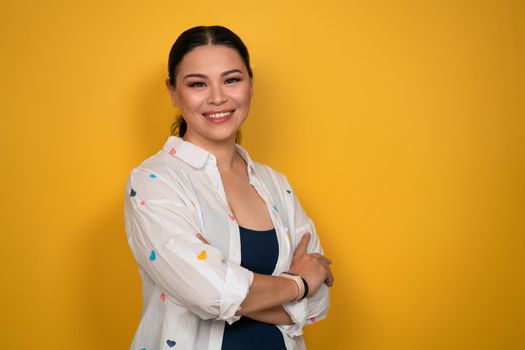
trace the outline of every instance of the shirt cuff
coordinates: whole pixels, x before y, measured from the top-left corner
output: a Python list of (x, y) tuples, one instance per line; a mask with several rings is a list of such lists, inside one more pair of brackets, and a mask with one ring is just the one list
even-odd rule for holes
[(293, 323), (289, 325), (278, 325), (284, 331), (291, 337), (299, 336), (303, 334), (303, 328), (305, 324), (307, 316), (307, 298), (305, 298), (297, 302), (289, 303), (283, 305), (284, 309), (290, 317)]
[(231, 324), (240, 319), (241, 316), (235, 316), (236, 312), (240, 309), (240, 306), (246, 297), (248, 293), (254, 277), (253, 272), (240, 266), (240, 265), (228, 261), (226, 262), (227, 268), (226, 267), (225, 285), (226, 287), (220, 302), (220, 314), (218, 318), (219, 320), (223, 320)]

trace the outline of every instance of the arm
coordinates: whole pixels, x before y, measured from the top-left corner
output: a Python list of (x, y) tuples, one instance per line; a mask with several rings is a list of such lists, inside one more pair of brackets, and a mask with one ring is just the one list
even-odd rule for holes
[[(199, 232), (196, 215), (189, 199), (185, 198), (183, 191), (164, 181), (160, 175), (152, 176), (147, 170), (139, 169), (131, 173), (125, 201), (125, 213), (126, 229), (129, 244), (138, 263), (167, 295), (175, 300), (203, 319), (214, 319), (234, 322), (242, 315), (258, 317), (256, 313), (276, 307), (289, 302), (297, 297), (297, 291), (293, 281), (281, 277), (258, 275), (224, 258), (219, 250), (201, 241), (196, 235)], [(263, 312), (261, 317), (266, 318), (277, 313)]]
[[(273, 298), (282, 299), (284, 303), (288, 302), (297, 298), (297, 294), (290, 294), (290, 280), (277, 277), (260, 274), (254, 274), (254, 278), (249, 292), (237, 314), (259, 321), (271, 324), (289, 324), (292, 322), (289, 316), (281, 305), (272, 306), (264, 308), (267, 305), (256, 302), (260, 300), (264, 301)], [(195, 236), (204, 243), (209, 245), (209, 242), (199, 233)], [(282, 284), (280, 289), (275, 282)], [(274, 287), (277, 287), (278, 294), (275, 293)], [(294, 285), (294, 290), (297, 290)]]
[(254, 275), (249, 271), (224, 259), (220, 251), (201, 242), (195, 235), (199, 231), (195, 211), (182, 190), (170, 183), (164, 182), (160, 174), (154, 177), (148, 171), (139, 168), (133, 171), (130, 177), (125, 200), (125, 219), (129, 245), (139, 265), (148, 274), (170, 299), (174, 300), (203, 319), (217, 319), (233, 322), (239, 318), (235, 314), (246, 295)]
[[(243, 315), (267, 309), (277, 305), (285, 304), (303, 297), (299, 292), (295, 282), (292, 282), (293, 290), (290, 290), (290, 280), (282, 277), (254, 274), (254, 278), (248, 294), (242, 303), (238, 314)], [(302, 238), (296, 249), (290, 271), (302, 276), (307, 282), (308, 286), (308, 297), (314, 296), (324, 283), (331, 286), (333, 280), (329, 266), (332, 262), (320, 254), (316, 253), (308, 254), (307, 249), (311, 234), (307, 233)]]
[(289, 315), (284, 309), (282, 305), (281, 305), (263, 310), (249, 314), (244, 315), (247, 317), (261, 322), (278, 325), (287, 325), (293, 323)]
[[(328, 312), (329, 304), (329, 288), (333, 283), (333, 277), (329, 269), (328, 276), (324, 284), (320, 286), (316, 293), (312, 293), (305, 299), (297, 303), (289, 303), (284, 305), (284, 308), (293, 321), (293, 324), (280, 326), (285, 332), (291, 336), (302, 335), (302, 328), (306, 325), (316, 322), (325, 318)], [(324, 254), (315, 226), (302, 207), (297, 197), (293, 191), (289, 191), (291, 195), (287, 198), (289, 201), (289, 207), (292, 208), (289, 214), (292, 221), (293, 233), (295, 242), (299, 242), (309, 232), (311, 236), (306, 253), (309, 254)], [(283, 186), (288, 189), (292, 189), (285, 177), (282, 176)], [(294, 263), (293, 261), (290, 271), (294, 271)], [(293, 256), (295, 261), (297, 257)]]
[[(303, 235), (300, 242), (295, 251), (290, 271), (298, 274), (308, 281), (308, 292), (307, 297), (313, 298), (319, 294), (319, 288), (333, 285), (333, 278), (329, 266), (332, 261), (317, 253), (307, 254), (307, 248), (311, 235), (308, 233)], [(260, 307), (265, 307), (259, 303), (267, 297), (279, 298), (280, 293), (276, 293), (269, 288), (270, 295), (257, 295), (267, 289), (262, 285), (257, 286), (257, 284), (264, 284), (264, 279), (272, 276), (260, 275), (256, 275), (250, 289), (256, 290), (259, 292), (250, 292), (244, 301), (241, 308), (240, 313), (251, 318), (268, 323), (284, 325), (289, 325), (294, 322), (283, 306), (270, 307), (257, 311), (253, 313), (246, 310), (249, 305), (257, 305)], [(302, 296), (296, 294), (299, 292), (297, 285), (294, 300)]]
[[(276, 277), (255, 274), (254, 280), (250, 288), (250, 292), (242, 303), (239, 314), (267, 323), (283, 325), (290, 325), (294, 322), (283, 306), (268, 307), (260, 302), (272, 297), (278, 302), (283, 292), (273, 290), (275, 284), (266, 282), (266, 280), (272, 280)], [(333, 278), (329, 267), (330, 261), (323, 256), (317, 253), (307, 254), (307, 247), (311, 236), (309, 233), (304, 235), (296, 249), (290, 270), (298, 274), (308, 281), (309, 287), (308, 297), (311, 299), (319, 294), (319, 288), (333, 285)], [(297, 286), (295, 286), (295, 294), (293, 300), (297, 300)], [(251, 312), (249, 307), (258, 308), (258, 311)], [(314, 316), (309, 316), (311, 322)], [(285, 295), (289, 296), (286, 291)]]

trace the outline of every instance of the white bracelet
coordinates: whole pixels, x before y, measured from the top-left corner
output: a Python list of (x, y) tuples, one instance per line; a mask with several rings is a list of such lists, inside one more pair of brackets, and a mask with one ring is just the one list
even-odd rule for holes
[(298, 290), (298, 294), (295, 300), (293, 300), (294, 302), (299, 300), (303, 298), (305, 293), (305, 288), (303, 280), (299, 275), (294, 273), (288, 272), (284, 272), (279, 275), (279, 276), (293, 280), (296, 284)]

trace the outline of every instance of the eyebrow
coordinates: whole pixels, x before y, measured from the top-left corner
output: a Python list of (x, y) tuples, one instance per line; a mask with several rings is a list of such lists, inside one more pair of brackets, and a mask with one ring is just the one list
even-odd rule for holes
[[(189, 78), (193, 77), (202, 78), (207, 78), (207, 76), (203, 74), (197, 73), (191, 73), (193, 74), (189, 74), (184, 77), (183, 80)], [(219, 75), (224, 76), (234, 73), (239, 73), (243, 74), (243, 72), (241, 70), (237, 69), (233, 69), (224, 72)]]

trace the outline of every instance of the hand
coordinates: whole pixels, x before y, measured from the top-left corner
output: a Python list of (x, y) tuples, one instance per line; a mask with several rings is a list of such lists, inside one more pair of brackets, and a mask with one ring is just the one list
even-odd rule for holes
[(298, 274), (307, 281), (309, 288), (308, 296), (314, 295), (324, 282), (330, 287), (333, 285), (334, 279), (329, 266), (332, 262), (322, 255), (317, 253), (307, 254), (307, 248), (311, 233), (305, 233), (295, 250), (293, 259), (291, 264), (290, 271), (291, 272)]

